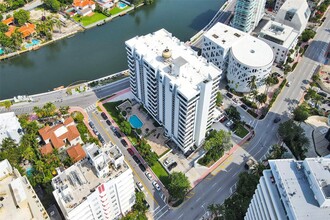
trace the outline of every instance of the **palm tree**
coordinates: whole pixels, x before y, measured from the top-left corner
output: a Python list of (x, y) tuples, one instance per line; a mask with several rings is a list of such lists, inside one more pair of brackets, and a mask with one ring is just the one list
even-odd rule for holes
[(57, 18), (53, 18), (52, 21), (56, 28), (57, 27), (59, 30), (61, 34), (61, 29), (62, 25), (61, 21)]
[(257, 89), (256, 80), (257, 79), (255, 75), (253, 75), (250, 80), (249, 82), (248, 80), (248, 85), (250, 89), (250, 91), (252, 91), (256, 89)]
[(12, 104), (13, 103), (9, 100), (5, 100), (3, 103), (4, 107), (8, 110), (9, 110)]
[(15, 49), (19, 49), (21, 45), (23, 42), (23, 37), (22, 33), (17, 30), (19, 29), (14, 29), (16, 30), (12, 33), (11, 37), (12, 45), (13, 45)]
[(207, 208), (208, 211), (210, 211), (212, 219), (218, 216), (219, 212), (219, 207), (217, 205), (213, 204), (209, 204)]
[(268, 88), (269, 90), (270, 85), (272, 85), (273, 80), (271, 75), (269, 75), (265, 80), (266, 88), (265, 92), (267, 95), (268, 92)]
[(258, 97), (258, 91), (255, 89), (253, 89), (250, 93), (250, 94), (253, 98), (253, 102), (257, 101), (256, 100), (257, 95)]

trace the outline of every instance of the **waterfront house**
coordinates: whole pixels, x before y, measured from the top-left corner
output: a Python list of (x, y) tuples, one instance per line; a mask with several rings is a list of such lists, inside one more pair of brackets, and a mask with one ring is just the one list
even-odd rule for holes
[(90, 0), (74, 0), (73, 3), (73, 5), (75, 9), (79, 15), (84, 16), (88, 15), (92, 13), (96, 6), (94, 1)]
[[(26, 39), (36, 33), (36, 25), (31, 23), (27, 23), (22, 26), (18, 28), (18, 31), (22, 33), (22, 38), (25, 39)], [(15, 31), (17, 28), (16, 26), (10, 25), (9, 26), (8, 31), (4, 34), (8, 37), (12, 37), (11, 36)]]
[(100, 7), (104, 10), (109, 9), (113, 7), (114, 7), (116, 1), (117, 2), (119, 1), (109, 0), (96, 0), (96, 1)]
[(2, 23), (8, 25), (6, 26), (13, 25), (14, 21), (14, 19), (15, 18), (11, 17), (9, 18), (8, 18), (2, 21)]

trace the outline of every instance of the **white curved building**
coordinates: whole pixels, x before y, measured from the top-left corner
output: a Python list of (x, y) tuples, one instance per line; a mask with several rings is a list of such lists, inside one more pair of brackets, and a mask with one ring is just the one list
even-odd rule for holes
[(250, 90), (249, 82), (252, 80), (252, 76), (256, 76), (256, 83), (257, 87), (263, 85), (265, 78), (269, 75), (274, 59), (274, 55), (272, 50), (269, 45), (262, 41), (254, 37), (247, 35), (243, 39), (232, 46), (230, 53), (228, 65), (227, 74), (228, 85), (232, 88), (239, 92), (249, 92)]

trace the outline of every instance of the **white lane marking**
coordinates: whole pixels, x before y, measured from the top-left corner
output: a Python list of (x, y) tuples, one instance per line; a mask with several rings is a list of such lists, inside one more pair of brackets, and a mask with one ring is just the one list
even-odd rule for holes
[(196, 201), (196, 202), (200, 200), (201, 198), (200, 196)]
[(214, 183), (211, 187), (212, 188), (218, 183)]
[(169, 210), (168, 208), (165, 212), (156, 219), (157, 220), (159, 219), (169, 211)]
[(218, 192), (223, 188), (221, 187), (216, 191)]
[(184, 213), (183, 213), (177, 218), (180, 219), (183, 215)]
[(235, 172), (232, 176), (232, 177), (236, 176), (239, 172), (238, 170), (237, 172)]

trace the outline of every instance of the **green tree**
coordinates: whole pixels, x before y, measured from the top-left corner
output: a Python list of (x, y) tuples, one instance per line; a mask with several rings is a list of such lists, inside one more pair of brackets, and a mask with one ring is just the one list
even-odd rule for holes
[(144, 201), (145, 200), (145, 196), (143, 192), (141, 191), (137, 192), (136, 192), (135, 196), (136, 200), (135, 198), (135, 203), (133, 207), (133, 209), (143, 213), (145, 213), (147, 210), (148, 209)]
[(250, 91), (252, 91), (256, 89), (257, 89), (257, 87), (256, 83), (257, 79), (255, 75), (254, 74), (248, 82), (248, 86), (250, 89)]
[(285, 122), (280, 124), (279, 127), (278, 132), (280, 136), (291, 151), (295, 156), (296, 158), (300, 159), (304, 159), (306, 155), (303, 155), (307, 152), (307, 148), (309, 144), (309, 140), (305, 135), (305, 133), (303, 129), (299, 126), (295, 124), (293, 120), (289, 120)]
[(172, 198), (177, 199), (184, 199), (185, 194), (186, 194), (191, 187), (188, 179), (183, 172), (173, 172), (169, 177), (169, 183), (170, 181), (168, 188), (170, 194)]
[(47, 8), (54, 12), (58, 12), (60, 9), (60, 2), (57, 0), (43, 0)]
[(8, 26), (5, 24), (1, 22), (0, 23), (0, 32), (4, 33), (8, 31)]
[(223, 102), (223, 96), (220, 91), (219, 93), (218, 91), (216, 98), (216, 104), (217, 106), (221, 106)]
[(267, 95), (263, 93), (259, 94), (256, 96), (256, 98), (257, 102), (261, 104), (262, 104), (266, 103), (267, 99)]
[(318, 82), (320, 79), (320, 75), (317, 73), (312, 75), (312, 79), (314, 82)]
[(20, 26), (21, 26), (28, 22), (30, 18), (30, 12), (28, 11), (26, 11), (22, 9), (19, 10), (14, 12), (13, 14), (15, 22), (16, 23)]
[(12, 33), (11, 38), (11, 47), (15, 49), (19, 49), (20, 48), (23, 41), (23, 37), (22, 33), (17, 30), (19, 29), (14, 29), (16, 30)]
[(82, 113), (78, 112), (74, 112), (73, 117), (74, 121), (77, 123), (83, 123), (84, 117), (84, 115)]
[(5, 100), (3, 103), (3, 104), (6, 109), (10, 109), (11, 105), (12, 107), (12, 102), (9, 100)]
[(316, 33), (316, 32), (310, 29), (305, 29), (301, 35), (301, 40), (304, 42), (306, 42), (313, 38), (314, 38), (314, 37)]
[(70, 107), (68, 106), (61, 106), (59, 109), (60, 113), (63, 115), (65, 115), (69, 113), (68, 111)]
[(120, 130), (127, 135), (130, 135), (132, 131), (132, 128), (129, 122), (128, 121), (124, 121), (120, 123)]
[(241, 118), (240, 114), (234, 106), (231, 106), (224, 111), (227, 113), (228, 117), (234, 120), (235, 122), (240, 120)]
[(307, 108), (303, 105), (298, 106), (293, 112), (294, 118), (294, 120), (295, 120), (299, 122), (303, 122), (309, 117), (309, 113)]

